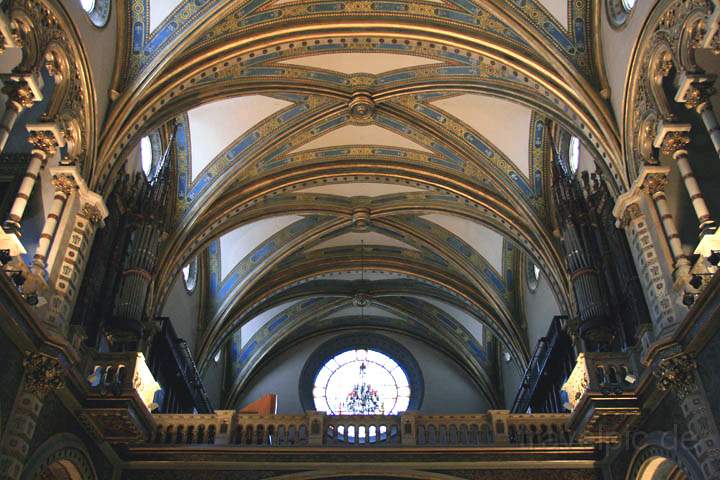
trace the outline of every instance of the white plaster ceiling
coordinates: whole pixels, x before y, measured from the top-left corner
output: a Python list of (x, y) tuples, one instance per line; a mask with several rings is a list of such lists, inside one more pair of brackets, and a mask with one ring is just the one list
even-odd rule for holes
[(310, 56), (287, 60), (279, 63), (289, 64), (336, 71), (345, 74), (365, 73), (378, 75), (388, 71), (412, 67), (443, 63), (439, 61), (422, 57), (398, 54), (372, 53), (333, 53), (327, 54)]
[(162, 22), (183, 0), (151, 0), (149, 3), (149, 27), (151, 32), (155, 30)]
[(293, 223), (302, 219), (303, 217), (295, 215), (285, 215), (287, 216), (271, 217), (256, 221), (242, 226), (220, 237), (221, 277), (224, 279), (231, 270), (248, 254), (271, 236)]
[(455, 320), (464, 326), (475, 338), (482, 346), (483, 342), (483, 337), (484, 325), (476, 318), (470, 315), (466, 312), (452, 305), (442, 301), (428, 297), (422, 296), (416, 296), (419, 298), (446, 312)]
[(402, 248), (405, 249), (418, 250), (406, 243), (386, 235), (376, 232), (368, 231), (370, 232), (352, 232), (340, 235), (324, 241), (308, 250), (310, 251), (341, 246), (357, 246), (363, 244), (367, 246), (374, 245), (378, 245)]
[(563, 27), (568, 28), (568, 9), (570, 0), (538, 0), (558, 21)]
[(418, 192), (423, 190), (418, 188), (402, 185), (387, 183), (350, 183), (346, 184), (328, 184), (316, 186), (298, 190), (298, 192), (309, 193), (327, 194), (348, 197), (362, 196), (371, 197), (400, 193)]
[(193, 180), (216, 156), (224, 150), (240, 136), (262, 120), (288, 106), (291, 102), (261, 95), (251, 95), (225, 99), (203, 105), (188, 112), (191, 146), (192, 176)]
[(433, 105), (462, 120), (492, 143), (512, 161), (523, 174), (528, 175), (530, 170), (529, 153), (530, 128), (532, 111), (523, 105), (492, 97), (473, 94), (465, 94), (433, 101)]
[(422, 217), (424, 219), (435, 223), (456, 235), (467, 243), (486, 259), (489, 264), (494, 267), (497, 272), (502, 272), (502, 266), (503, 236), (479, 223), (456, 216), (441, 214), (430, 214)]
[(244, 347), (256, 332), (260, 330), (267, 322), (271, 321), (274, 317), (302, 300), (297, 299), (278, 305), (263, 312), (245, 324), (241, 328), (241, 347)]
[(374, 125), (346, 125), (323, 135), (295, 149), (294, 152), (316, 149), (348, 145), (374, 145), (404, 148), (423, 151), (427, 153), (432, 153), (424, 147), (400, 135), (385, 128), (372, 124)]
[(346, 281), (353, 281), (362, 280), (371, 281), (392, 280), (396, 280), (400, 278), (407, 278), (405, 274), (374, 270), (366, 270), (364, 271), (359, 270), (355, 271), (346, 271), (327, 273), (316, 278)]
[(377, 316), (395, 319), (401, 318), (395, 314), (377, 306), (371, 305), (363, 308), (352, 305), (337, 311), (325, 317), (326, 319), (337, 318), (348, 316), (362, 316), (363, 314), (366, 316)]

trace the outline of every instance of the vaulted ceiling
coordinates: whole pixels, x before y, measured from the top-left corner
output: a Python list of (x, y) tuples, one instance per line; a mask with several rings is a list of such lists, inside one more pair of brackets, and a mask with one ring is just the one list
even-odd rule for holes
[(495, 405), (499, 403), (492, 382), (497, 347), (507, 350), (523, 365), (530, 353), (521, 305), (522, 273), (527, 261), (540, 265), (563, 311), (573, 308), (566, 275), (549, 216), (550, 131), (561, 128), (581, 138), (592, 160), (619, 186), (625, 185), (616, 132), (604, 103), (597, 93), (590, 0), (440, 0), (324, 1), (133, 0), (128, 7), (126, 64), (117, 79), (118, 95), (108, 121), (99, 164), (93, 170), (93, 183), (109, 190), (114, 175), (143, 135), (159, 131), (167, 142), (171, 121), (177, 124), (174, 147), (177, 166), (177, 213), (155, 286), (158, 309), (183, 264), (200, 255), (207, 278), (207, 303), (195, 353), (202, 368), (221, 346), (232, 345), (234, 379), (229, 389), (230, 404), (256, 365), (274, 349), (305, 335), (352, 326), (408, 331), (457, 357)]

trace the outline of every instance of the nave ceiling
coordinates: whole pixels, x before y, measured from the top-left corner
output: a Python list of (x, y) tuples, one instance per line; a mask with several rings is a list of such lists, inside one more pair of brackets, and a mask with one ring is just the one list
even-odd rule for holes
[[(501, 403), (493, 385), (498, 351), (508, 351), (521, 369), (531, 354), (522, 300), (527, 269), (536, 263), (555, 295), (559, 314), (574, 308), (563, 263), (550, 219), (551, 141), (563, 131), (583, 139), (584, 168), (596, 163), (621, 191), (626, 183), (615, 128), (605, 104), (596, 92), (601, 88), (592, 41), (592, 2), (551, 0), (533, 1), (259, 2), (135, 0), (127, 3), (125, 66), (116, 72), (114, 98), (91, 182), (108, 193), (125, 157), (139, 157), (138, 140), (149, 134), (158, 157), (176, 127), (173, 139), (177, 194), (174, 217), (154, 285), (153, 308), (158, 314), (183, 266), (199, 257), (204, 301), (194, 350), (199, 367), (205, 370), (219, 351), (234, 351), (245, 363), (230, 365), (235, 373), (228, 402), (232, 402), (261, 359), (289, 342), (334, 328), (385, 328), (408, 332), (453, 353), (495, 406)], [(300, 304), (315, 305), (295, 313)]]

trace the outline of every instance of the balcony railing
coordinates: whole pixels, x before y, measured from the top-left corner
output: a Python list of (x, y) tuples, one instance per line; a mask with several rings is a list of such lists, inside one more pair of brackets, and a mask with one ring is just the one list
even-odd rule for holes
[(395, 416), (327, 415), (317, 412), (309, 412), (304, 415), (266, 415), (244, 414), (233, 411), (217, 411), (213, 414), (153, 414), (156, 427), (151, 443), (173, 445), (233, 445), (239, 447), (265, 448), (284, 447), (383, 447), (388, 448), (404, 446), (435, 447), (451, 446), (470, 447), (497, 445), (531, 446), (536, 445), (572, 445), (572, 436), (566, 425), (569, 414), (511, 414), (507, 411), (491, 411), (485, 414), (459, 415), (425, 415), (413, 412)]

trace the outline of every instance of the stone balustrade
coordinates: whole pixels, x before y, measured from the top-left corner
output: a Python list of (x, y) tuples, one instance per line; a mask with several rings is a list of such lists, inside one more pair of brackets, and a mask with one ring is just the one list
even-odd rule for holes
[(146, 407), (150, 410), (154, 409), (153, 401), (155, 393), (161, 388), (154, 378), (147, 365), (143, 354), (139, 352), (123, 352), (119, 353), (97, 353), (86, 361), (84, 370), (87, 376), (88, 387), (95, 396), (119, 396), (125, 394), (135, 393)]
[(308, 412), (304, 415), (256, 415), (223, 410), (210, 414), (153, 414), (156, 430), (150, 442), (157, 444), (184, 445), (202, 444), (231, 445), (242, 447), (386, 447), (415, 446), (423, 447), (511, 445), (570, 445), (572, 436), (566, 424), (570, 414), (512, 414), (507, 411), (493, 411), (483, 414), (453, 415), (427, 415), (411, 412), (400, 415), (328, 415), (318, 412)]
[(640, 403), (635, 392), (635, 384), (639, 376), (639, 369), (630, 352), (589, 352), (579, 354), (575, 368), (563, 388), (568, 398), (566, 405), (573, 412), (568, 426), (575, 432), (576, 441), (583, 443), (617, 443), (641, 415)]

